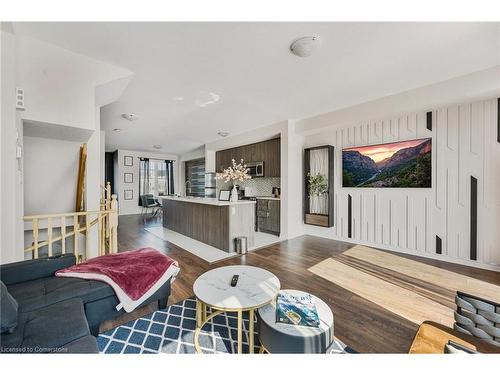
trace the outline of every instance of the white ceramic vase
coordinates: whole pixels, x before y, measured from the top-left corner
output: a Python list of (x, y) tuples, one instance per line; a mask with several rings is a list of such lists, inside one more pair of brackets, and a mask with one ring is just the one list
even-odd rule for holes
[(237, 185), (233, 185), (232, 191), (231, 192), (231, 196), (230, 198), (232, 202), (237, 202), (238, 200), (238, 192), (236, 186)]

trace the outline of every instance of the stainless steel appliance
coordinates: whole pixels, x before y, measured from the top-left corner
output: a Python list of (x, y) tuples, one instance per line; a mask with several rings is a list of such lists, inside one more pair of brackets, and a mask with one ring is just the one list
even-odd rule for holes
[(249, 175), (253, 177), (264, 177), (264, 163), (265, 162), (262, 161), (258, 162), (250, 162), (246, 163), (246, 165), (249, 170)]
[(215, 176), (217, 175), (213, 172), (208, 172), (206, 173), (205, 174), (205, 197), (210, 198), (216, 198), (216, 181)]

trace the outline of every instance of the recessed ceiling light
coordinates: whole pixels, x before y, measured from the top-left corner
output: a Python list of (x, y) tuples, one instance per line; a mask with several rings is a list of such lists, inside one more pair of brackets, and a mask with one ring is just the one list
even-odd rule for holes
[(114, 128), (113, 131), (115, 132), (119, 132), (122, 130), (119, 128)]
[(178, 97), (174, 97), (173, 100), (178, 101), (183, 101), (185, 98), (181, 96), (176, 96)]
[(153, 145), (153, 148), (157, 149), (161, 149), (163, 147), (160, 145)]
[(129, 121), (135, 121), (139, 119), (139, 116), (135, 115), (137, 114), (129, 113), (125, 113), (121, 115), (121, 117)]
[(303, 37), (296, 40), (290, 45), (290, 51), (295, 55), (301, 57), (308, 57), (318, 50), (321, 44), (319, 37), (315, 36), (310, 36), (306, 37)]
[(229, 134), (229, 132), (225, 131), (218, 131), (217, 134), (222, 137), (227, 137)]

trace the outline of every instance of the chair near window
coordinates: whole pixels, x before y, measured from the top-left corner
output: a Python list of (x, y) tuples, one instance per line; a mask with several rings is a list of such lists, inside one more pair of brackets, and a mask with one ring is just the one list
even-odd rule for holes
[[(148, 215), (152, 215), (150, 216), (153, 217), (159, 214), (161, 210), (162, 207), (160, 203), (156, 200), (152, 194), (143, 194), (145, 195), (141, 195), (141, 200), (142, 208), (141, 212), (143, 219)], [(148, 211), (151, 210), (151, 212)]]

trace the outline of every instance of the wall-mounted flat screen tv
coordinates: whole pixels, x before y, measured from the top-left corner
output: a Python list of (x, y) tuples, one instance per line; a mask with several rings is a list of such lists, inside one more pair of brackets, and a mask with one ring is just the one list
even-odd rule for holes
[(381, 188), (385, 187), (402, 188), (431, 188), (432, 167), (431, 162), (432, 138), (425, 138), (398, 142), (359, 147), (346, 148), (342, 150), (343, 187), (358, 187)]

